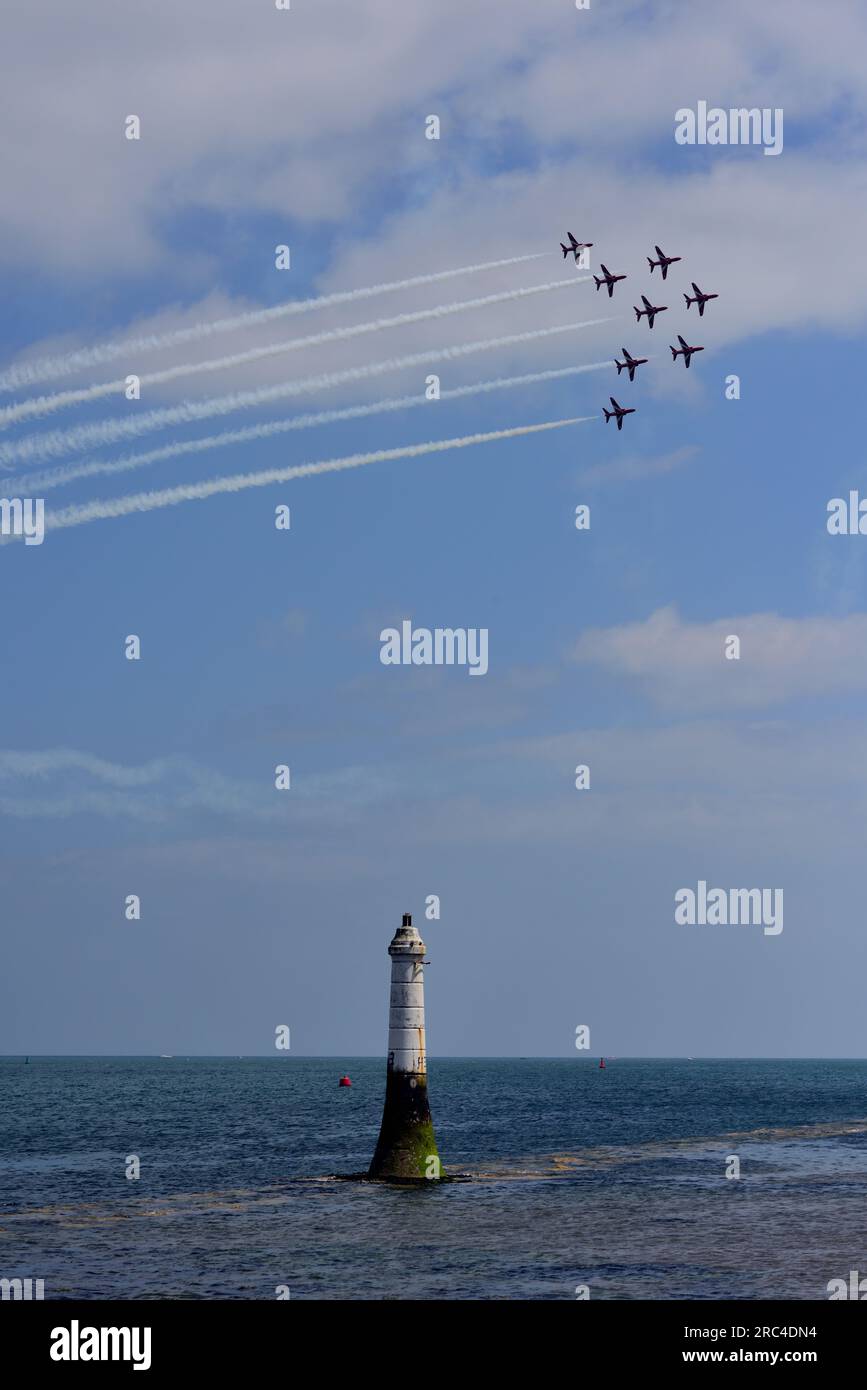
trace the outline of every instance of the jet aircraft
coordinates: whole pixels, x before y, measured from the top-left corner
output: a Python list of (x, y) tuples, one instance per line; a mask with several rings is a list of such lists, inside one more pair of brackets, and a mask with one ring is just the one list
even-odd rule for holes
[(693, 303), (697, 303), (699, 308), (699, 315), (703, 316), (705, 305), (709, 300), (719, 297), (718, 293), (703, 293), (696, 284), (692, 281), (692, 288), (695, 292), (694, 298), (684, 294), (686, 302), (687, 308)]
[(623, 369), (627, 369), (629, 380), (633, 382), (636, 366), (646, 363), (649, 359), (636, 359), (630, 356), (628, 350), (624, 347), (622, 351), (624, 355), (625, 361), (621, 362), (617, 359), (614, 360), (619, 376)]
[(677, 349), (670, 345), (673, 361), (676, 361), (678, 356), (683, 356), (685, 361), (685, 367), (689, 368), (692, 355), (697, 352), (704, 351), (704, 346), (692, 346), (688, 345), (682, 336), (678, 334), (678, 341), (681, 346)]
[(600, 267), (602, 272), (601, 277), (593, 276), (596, 284), (597, 293), (604, 283), (607, 287), (609, 299), (612, 297), (614, 284), (619, 281), (628, 277), (624, 274), (617, 275), (610, 273), (602, 262)]
[(637, 306), (634, 306), (638, 322), (642, 316), (647, 316), (649, 328), (653, 328), (655, 315), (666, 310), (668, 306), (652, 306), (646, 296), (642, 295), (641, 297), (644, 308), (640, 310)]
[(573, 234), (569, 231), (568, 236), (570, 244), (568, 246), (561, 242), (560, 245), (564, 259), (573, 252), (576, 263), (582, 250), (592, 247), (594, 243), (580, 242), (576, 241)]
[(660, 247), (656, 244), (655, 250), (659, 259), (655, 261), (648, 257), (647, 258), (651, 273), (656, 266), (661, 267), (662, 277), (664, 281), (667, 277), (667, 272), (670, 265), (682, 259), (680, 256), (667, 257), (662, 251)]
[(603, 411), (607, 424), (611, 418), (616, 418), (618, 430), (622, 430), (623, 420), (624, 416), (630, 413), (635, 413), (635, 408), (624, 408), (618, 405), (615, 399), (611, 395), (609, 398), (613, 409), (610, 411), (603, 407)]

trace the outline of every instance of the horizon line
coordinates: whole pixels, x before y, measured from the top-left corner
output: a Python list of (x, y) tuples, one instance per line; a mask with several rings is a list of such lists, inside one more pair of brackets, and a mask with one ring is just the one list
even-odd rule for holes
[[(574, 1058), (568, 1054), (427, 1054), (428, 1060), (497, 1061), (564, 1061), (589, 1062), (602, 1057), (614, 1061), (867, 1061), (867, 1056), (798, 1054), (782, 1055), (734, 1054), (623, 1054), (596, 1052)], [(45, 1060), (264, 1060), (279, 1062), (309, 1060), (335, 1061), (348, 1058), (355, 1061), (385, 1061), (383, 1054), (309, 1054), (299, 1053), (279, 1055), (268, 1054), (200, 1053), (155, 1054), (151, 1053), (58, 1053), (40, 1054), (32, 1053), (0, 1053), (0, 1061), (21, 1060), (25, 1058)]]

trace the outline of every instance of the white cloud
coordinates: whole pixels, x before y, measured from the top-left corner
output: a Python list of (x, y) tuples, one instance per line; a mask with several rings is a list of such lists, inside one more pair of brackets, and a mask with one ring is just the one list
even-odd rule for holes
[(645, 457), (633, 454), (612, 458), (579, 473), (577, 481), (584, 484), (597, 483), (615, 483), (636, 481), (644, 478), (662, 476), (692, 462), (700, 452), (698, 446), (683, 446), (666, 454), (654, 457)]
[(75, 749), (0, 750), (0, 814), (22, 819), (63, 818), (87, 813), (155, 824), (201, 812), (265, 824), (295, 819), (302, 825), (333, 822), (360, 814), (364, 806), (393, 791), (386, 770), (349, 766), (329, 771), (294, 774), (291, 791), (276, 791), (272, 766), (263, 761), (260, 780), (232, 777), (179, 756), (159, 758), (137, 765), (115, 763)]
[[(330, 262), (302, 292), (343, 289), (550, 246), (570, 227), (595, 241), (594, 256), (630, 276), (610, 302), (587, 285), (385, 334), (382, 358), (581, 320), (592, 310), (619, 315), (613, 323), (449, 364), (448, 385), (611, 356), (623, 345), (656, 351), (644, 378), (651, 390), (684, 398), (717, 388), (738, 363), (735, 343), (771, 330), (854, 332), (867, 322), (867, 160), (857, 118), (867, 110), (859, 68), (867, 17), (857, 4), (841, 4), (819, 37), (808, 0), (766, 0), (760, 11), (746, 0), (700, 14), (683, 3), (582, 14), (551, 0), (532, 6), (508, 0), (492, 16), (448, 0), (430, 10), (383, 1), (297, 7), (287, 14), (225, 0), (179, 7), (167, 0), (124, 10), (122, 24), (110, 0), (88, 0), (79, 8), (51, 13), (51, 43), (45, 41), (45, 12), (37, 3), (10, 16), (4, 43), (15, 58), (5, 95), (12, 115), (1, 172), (9, 212), (0, 242), (10, 264), (37, 262), (45, 274), (110, 277), (166, 268), (192, 299), (116, 326), (116, 336), (182, 327), (257, 307), (217, 286), (223, 268), (210, 244), (169, 246), (165, 231), (173, 216), (207, 206), (246, 228), (230, 277), (260, 256), (265, 267), (282, 231), (268, 232), (266, 246), (248, 240), (249, 217), (262, 213), (276, 230), (299, 222), (339, 233)], [(785, 106), (789, 123), (783, 156), (770, 160), (754, 149), (720, 151), (710, 158), (673, 142), (673, 110), (701, 98)], [(208, 393), (249, 389), (358, 363), (358, 345), (348, 341), (244, 365), (208, 378)], [(546, 280), (554, 261), (477, 276), (445, 295), (439, 285), (395, 297), (395, 312)], [(633, 298), (649, 286), (671, 307), (652, 336), (632, 319)], [(707, 346), (695, 372), (672, 371), (666, 344), (677, 330)], [(285, 337), (285, 325), (230, 333), (219, 340), (226, 355)], [(649, 281), (644, 255), (656, 241), (684, 257), (665, 282)], [(680, 298), (691, 279), (720, 295), (701, 320)], [(24, 357), (91, 344), (85, 332), (31, 345)], [(382, 396), (418, 388), (419, 371), (390, 373)], [(190, 384), (179, 380), (147, 391), (154, 403), (186, 397)], [(504, 423), (523, 421), (526, 397), (497, 398)], [(424, 141), (421, 122), (432, 109), (445, 118), (441, 142)], [(132, 109), (144, 119), (142, 142), (124, 141), (121, 120)], [(356, 317), (335, 309), (314, 315), (317, 331), (342, 326)], [(347, 383), (338, 403), (372, 398), (369, 383)], [(186, 355), (179, 347), (141, 365), (171, 367)], [(499, 173), (512, 138), (525, 166)], [(851, 119), (830, 129), (823, 116), (843, 102)], [(847, 275), (819, 273), (829, 251)], [(581, 409), (598, 395), (589, 381), (580, 387)], [(634, 476), (625, 460), (606, 477)], [(371, 222), (369, 202), (380, 193), (381, 212)], [(287, 275), (285, 294), (295, 298), (299, 281)]]
[[(574, 660), (638, 681), (660, 705), (691, 709), (763, 707), (798, 697), (843, 694), (867, 690), (867, 615), (856, 614), (840, 617), (787, 618), (771, 613), (734, 616), (703, 623), (684, 621), (673, 606), (657, 610), (646, 620), (606, 629), (589, 629), (582, 634), (572, 652)], [(725, 641), (730, 634), (740, 638), (740, 660), (725, 659)]]
[[(715, 10), (683, 3), (618, 6), (616, 13), (577, 13), (559, 0), (505, 0), (492, 11), (449, 0), (432, 7), (396, 6), (390, 0), (301, 6), (286, 14), (229, 0), (156, 0), (118, 12), (112, 0), (87, 0), (61, 11), (34, 3), (6, 17), (4, 47), (11, 56), (4, 93), (8, 112), (2, 175), (7, 210), (2, 235), (6, 259), (108, 275), (172, 263), (194, 282), (214, 278), (208, 242), (170, 254), (163, 233), (174, 215), (202, 206), (232, 215), (275, 214), (274, 223), (340, 224), (343, 233), (323, 285), (367, 283), (424, 263), (474, 259), (480, 246), (502, 253), (555, 241), (573, 221), (620, 267), (645, 274), (644, 253), (656, 240), (684, 249), (685, 264), (723, 295), (712, 307), (714, 346), (767, 327), (858, 326), (867, 309), (865, 152), (859, 124), (867, 106), (859, 62), (867, 40), (867, 14), (856, 2), (835, 4), (833, 23), (818, 25), (811, 0), (739, 0)], [(721, 151), (706, 173), (698, 151), (674, 146), (674, 110), (701, 97), (711, 102), (784, 106), (789, 123), (785, 153), (769, 160), (757, 150)], [(395, 176), (423, 193), (361, 237), (354, 219), (377, 190), (386, 209)], [(546, 148), (529, 171), (491, 174), (512, 139), (516, 150)], [(830, 226), (835, 260), (848, 268), (846, 277), (811, 273), (828, 248)], [(432, 109), (444, 117), (441, 141), (424, 141), (423, 120)], [(144, 121), (140, 143), (123, 139), (122, 118), (132, 110)]]

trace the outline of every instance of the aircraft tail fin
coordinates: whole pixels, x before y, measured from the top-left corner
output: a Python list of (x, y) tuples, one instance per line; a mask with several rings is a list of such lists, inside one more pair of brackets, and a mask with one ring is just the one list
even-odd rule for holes
[(596, 284), (597, 292), (602, 285), (602, 280), (594, 275), (593, 277)]
[(560, 244), (563, 255), (564, 260), (569, 253), (569, 248), (561, 242)]
[(676, 362), (677, 351), (674, 347), (670, 345), (670, 349), (672, 353), (672, 360)]
[(618, 377), (626, 364), (619, 361), (615, 359), (615, 363), (617, 370)]
[(652, 274), (654, 267), (656, 263), (649, 257), (647, 257), (648, 264), (650, 268), (650, 273)]
[(690, 298), (691, 297), (684, 292), (684, 298), (686, 302), (687, 308), (694, 301)]

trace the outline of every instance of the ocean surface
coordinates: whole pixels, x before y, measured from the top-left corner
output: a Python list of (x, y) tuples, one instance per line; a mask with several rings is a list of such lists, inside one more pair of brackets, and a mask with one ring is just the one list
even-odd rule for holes
[[(597, 1059), (430, 1059), (430, 1097), (444, 1171), (469, 1175), (465, 1182), (409, 1188), (335, 1180), (367, 1168), (378, 1133), (386, 1074), (383, 1059), (83, 1058), (0, 1058), (0, 1277), (44, 1278), (46, 1299), (573, 1299), (582, 1285), (593, 1299), (826, 1299), (828, 1280), (867, 1270), (867, 1061), (611, 1059), (601, 1071)], [(125, 1177), (131, 1154), (141, 1161), (138, 1181)], [(740, 1178), (726, 1178), (732, 1155), (740, 1161)], [(353, 1079), (351, 1090), (336, 1086), (344, 1071)]]

